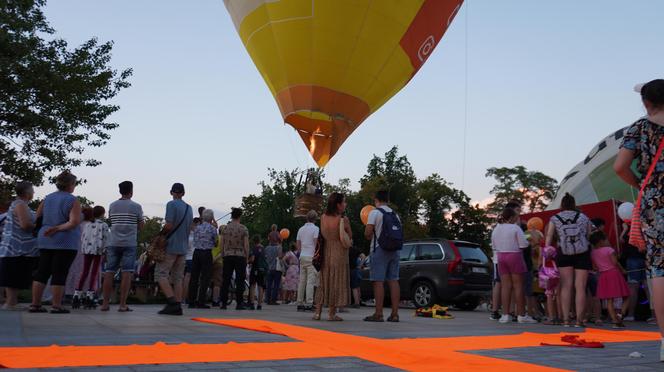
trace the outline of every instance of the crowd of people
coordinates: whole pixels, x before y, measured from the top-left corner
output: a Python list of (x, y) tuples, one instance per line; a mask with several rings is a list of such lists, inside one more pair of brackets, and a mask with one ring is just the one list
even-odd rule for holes
[[(137, 261), (143, 262), (142, 268), (152, 267), (154, 280), (167, 301), (158, 314), (183, 315), (183, 302), (190, 308), (207, 309), (214, 307), (225, 309), (233, 301), (229, 297), (234, 293), (237, 310), (261, 310), (264, 303), (271, 305), (297, 303), (297, 311), (314, 311), (314, 319), (320, 320), (323, 308), (329, 308), (329, 321), (343, 320), (337, 314), (350, 307), (360, 307), (360, 270), (366, 258), (353, 245), (350, 223), (345, 214), (346, 202), (343, 194), (333, 193), (320, 220), (316, 211), (310, 211), (294, 242), (288, 245), (275, 224), (266, 236), (264, 247), (261, 235), (249, 236), (249, 230), (241, 222), (243, 210), (232, 208), (230, 223), (218, 226), (212, 210), (200, 207), (196, 218), (191, 206), (184, 201), (184, 184), (174, 183), (169, 191), (173, 199), (166, 204), (165, 224), (150, 248), (138, 258), (138, 232), (145, 226), (142, 206), (133, 200), (133, 183), (127, 180), (119, 184), (120, 199), (110, 204), (108, 211), (102, 206), (85, 208), (73, 194), (77, 184), (76, 176), (66, 171), (56, 176), (56, 191), (46, 196), (35, 212), (28, 205), (34, 197), (34, 189), (29, 182), (18, 182), (15, 188), (16, 198), (0, 217), (2, 236), (0, 244), (0, 285), (7, 294), (3, 310), (20, 310), (18, 295), (19, 290), (32, 289), (32, 302), (27, 310), (32, 313), (48, 312), (41, 302), (47, 285), (52, 292), (50, 313), (65, 314), (71, 312), (63, 303), (66, 282), (73, 261), (78, 254), (82, 256), (83, 265), (72, 298), (72, 307), (87, 306), (96, 302), (101, 269), (102, 297), (100, 311), (109, 311), (117, 275), (120, 274), (117, 312), (132, 312), (127, 301), (137, 269)], [(370, 215), (365, 238), (371, 240), (373, 262), (371, 276), (380, 305), (366, 321), (383, 321), (382, 310), (383, 282), (387, 280), (391, 289), (398, 288), (398, 251), (381, 249), (383, 215), (390, 216), (400, 230), (398, 216), (387, 206), (388, 194), (382, 190), (376, 194), (376, 210)], [(394, 305), (388, 321), (398, 321), (398, 306)], [(158, 255), (151, 250), (162, 241), (163, 248)], [(399, 291), (392, 291), (394, 303), (398, 304)], [(248, 276), (249, 289), (245, 300), (245, 282)]]

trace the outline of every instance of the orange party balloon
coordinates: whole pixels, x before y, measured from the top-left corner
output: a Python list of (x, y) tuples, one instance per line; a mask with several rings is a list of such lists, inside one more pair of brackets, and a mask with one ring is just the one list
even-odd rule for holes
[(375, 209), (375, 207), (371, 205), (365, 205), (367, 206), (363, 207), (360, 213), (360, 217), (363, 224), (366, 225), (368, 221), (369, 214)]
[(282, 240), (287, 240), (290, 235), (290, 231), (288, 229), (284, 228), (281, 231), (280, 229), (280, 233), (279, 233)]
[(533, 230), (531, 229), (542, 231), (544, 227), (544, 224), (542, 219), (538, 217), (533, 217), (528, 220), (527, 225), (528, 229)]

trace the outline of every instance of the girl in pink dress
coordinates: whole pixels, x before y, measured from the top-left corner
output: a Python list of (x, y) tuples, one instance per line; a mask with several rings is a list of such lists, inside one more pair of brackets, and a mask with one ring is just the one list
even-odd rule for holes
[(607, 300), (607, 309), (613, 322), (613, 328), (625, 328), (622, 320), (616, 313), (614, 306), (614, 298), (622, 298), (623, 301), (622, 310), (623, 315), (626, 312), (629, 305), (629, 296), (630, 292), (624, 277), (625, 270), (622, 268), (617, 259), (615, 250), (610, 245), (605, 234), (599, 230), (590, 235), (589, 240), (593, 247), (591, 255), (594, 268), (599, 273), (599, 277), (597, 291), (597, 297), (601, 300)]
[(296, 246), (292, 244), (289, 251), (285, 254), (283, 259), (284, 265), (286, 269), (285, 274), (285, 280), (283, 284), (283, 288), (286, 292), (285, 297), (285, 301), (290, 302), (295, 301), (296, 297), (297, 289), (299, 281), (299, 260), (295, 254)]

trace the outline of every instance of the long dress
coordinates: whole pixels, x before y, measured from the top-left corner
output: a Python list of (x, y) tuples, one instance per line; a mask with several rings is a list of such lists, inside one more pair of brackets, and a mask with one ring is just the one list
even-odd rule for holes
[(344, 248), (341, 243), (339, 230), (340, 216), (333, 216), (323, 215), (321, 221), (321, 232), (325, 241), (324, 250), (324, 259), (320, 274), (320, 284), (316, 291), (316, 304), (321, 304), (325, 306), (343, 307), (348, 305), (350, 301), (349, 261), (348, 249)]
[(284, 283), (282, 289), (289, 291), (297, 291), (299, 282), (299, 261), (295, 254), (291, 251), (286, 253), (286, 254), (283, 260), (287, 268)]

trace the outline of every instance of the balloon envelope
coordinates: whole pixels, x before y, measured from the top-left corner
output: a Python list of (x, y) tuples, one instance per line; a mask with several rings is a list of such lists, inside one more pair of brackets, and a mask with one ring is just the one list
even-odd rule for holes
[(327, 0), (224, 0), (225, 5), (248, 52), (275, 99), (284, 120), (296, 130), (319, 166), (325, 165), (349, 136), (363, 121), (406, 85), (425, 62), (441, 39), (464, 0)]
[(287, 240), (290, 235), (290, 231), (288, 229), (284, 228), (285, 229), (280, 230), (280, 236), (282, 240)]
[(375, 209), (375, 207), (371, 205), (365, 205), (367, 206), (363, 207), (360, 213), (360, 217), (363, 224), (366, 225), (368, 221), (369, 214)]
[(543, 231), (544, 227), (544, 223), (542, 219), (538, 217), (533, 217), (528, 220), (527, 225), (528, 229), (533, 229), (541, 231)]
[(559, 208), (563, 196), (568, 193), (575, 197), (576, 204), (580, 205), (610, 200), (612, 199), (633, 202), (638, 194), (637, 190), (628, 185), (618, 177), (613, 169), (613, 165), (623, 138), (628, 126), (611, 134), (598, 143), (583, 160), (570, 171), (561, 182), (558, 191), (547, 209), (551, 210)]

